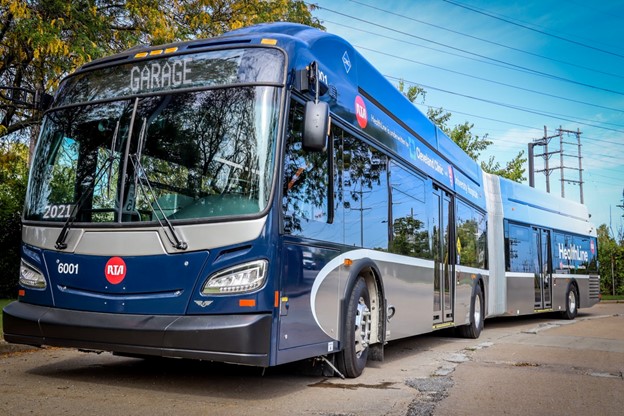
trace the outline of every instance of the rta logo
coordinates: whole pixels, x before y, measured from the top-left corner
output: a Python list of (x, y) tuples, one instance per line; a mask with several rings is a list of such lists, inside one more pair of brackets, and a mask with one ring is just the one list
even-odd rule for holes
[(357, 95), (355, 101), (355, 108), (356, 118), (359, 125), (363, 130), (366, 127), (368, 118), (367, 117), (367, 111), (365, 103), (361, 96)]
[(108, 282), (112, 284), (117, 284), (121, 283), (124, 279), (126, 275), (127, 269), (125, 262), (122, 258), (118, 257), (113, 257), (108, 260), (105, 266), (105, 276)]

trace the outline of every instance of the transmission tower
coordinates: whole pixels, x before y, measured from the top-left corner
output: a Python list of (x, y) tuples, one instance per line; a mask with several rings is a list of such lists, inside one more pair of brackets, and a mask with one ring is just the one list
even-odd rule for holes
[[(579, 186), (580, 198), (580, 202), (584, 203), (583, 185), (582, 172), (583, 174), (581, 148), (581, 133), (579, 129), (575, 131), (567, 130), (561, 128), (557, 129), (560, 139), (560, 158), (561, 180), (561, 196), (565, 198), (565, 183), (571, 184)], [(578, 179), (565, 179), (564, 175), (566, 169), (576, 171), (578, 172)], [(564, 162), (564, 157), (570, 158), (574, 158), (578, 160), (578, 167), (574, 166), (566, 166)], [(576, 142), (569, 142), (564, 140), (564, 133), (568, 138), (571, 134), (576, 137)], [(570, 145), (577, 151), (572, 150), (572, 153), (563, 152), (566, 147), (566, 151), (570, 152)]]
[[(550, 158), (553, 154), (559, 153), (559, 151), (549, 151), (548, 146), (552, 138), (558, 137), (558, 135), (547, 136), (547, 126), (544, 126), (544, 136), (539, 139), (534, 139), (533, 142), (528, 144), (529, 181), (529, 185), (535, 188), (535, 182), (534, 173), (544, 173), (546, 178), (546, 191), (550, 194), (550, 175), (555, 168), (548, 167)], [(534, 163), (534, 158), (543, 156), (544, 162), (544, 168), (535, 172)], [(545, 148), (542, 154), (534, 154), (534, 146), (541, 146)]]
[[(544, 136), (539, 139), (534, 139), (528, 146), (529, 178), (529, 185), (535, 188), (535, 173), (544, 173), (546, 178), (546, 191), (550, 194), (550, 176), (553, 171), (559, 170), (560, 174), (561, 190), (561, 196), (565, 198), (565, 184), (579, 185), (580, 197), (580, 202), (584, 203), (582, 167), (581, 142), (580, 137), (582, 133), (578, 129), (575, 131), (562, 129), (561, 127), (556, 130), (556, 134), (548, 136), (547, 127), (544, 125)], [(559, 150), (549, 151), (548, 146), (553, 138), (559, 138)], [(544, 159), (544, 168), (539, 170), (535, 170), (534, 159), (540, 157)], [(572, 170), (578, 172), (578, 179), (570, 179), (566, 174), (566, 170)], [(550, 162), (551, 157), (556, 154), (559, 154), (559, 166), (552, 166)], [(566, 165), (566, 161), (570, 158), (574, 158), (578, 160), (578, 166), (573, 166)], [(535, 146), (542, 146), (545, 150), (539, 154), (535, 154), (534, 149)], [(572, 142), (563, 140), (573, 134), (576, 138), (576, 142)], [(571, 150), (570, 146), (574, 146), (574, 150)]]

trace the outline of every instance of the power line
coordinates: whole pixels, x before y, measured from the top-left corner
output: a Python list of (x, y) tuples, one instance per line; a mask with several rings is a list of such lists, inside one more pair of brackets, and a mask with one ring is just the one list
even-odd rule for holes
[[(462, 72), (449, 69), (422, 62), (401, 57), (396, 57), (404, 60), (437, 69), (492, 83), (532, 93), (562, 100), (611, 111), (624, 113), (623, 109), (614, 108), (561, 96), (514, 85), (497, 81), (491, 79), (480, 77)], [(325, 20), (328, 22), (336, 24), (346, 28), (356, 30), (376, 36), (381, 37), (408, 44), (417, 46), (434, 51), (472, 60), (486, 64), (498, 66), (509, 69), (511, 69), (505, 66), (458, 54), (429, 47), (405, 40), (399, 39), (373, 32), (339, 23)], [(374, 50), (370, 50), (375, 52), (382, 53)], [(367, 48), (360, 47), (362, 50)]]
[(490, 17), (500, 21), (520, 27), (528, 30), (561, 40), (579, 46), (614, 56), (624, 58), (624, 55), (620, 54), (600, 48), (581, 42), (551, 33), (516, 22), (504, 17), (500, 17), (490, 13), (474, 8), (465, 5), (451, 0), (443, 0), (443, 1), (476, 13)]
[[(580, 120), (584, 120), (577, 117), (548, 112), (519, 106), (501, 102), (477, 97), (447, 90), (411, 81), (405, 80), (404, 81), (415, 85), (419, 85), (427, 89), (446, 93), (457, 96), (466, 98), (491, 104), (520, 111), (542, 116), (551, 117), (560, 120), (585, 125), (591, 127), (612, 131), (620, 133), (624, 133), (624, 130), (619, 130), (612, 128), (593, 124), (592, 120), (579, 121)], [(359, 46), (357, 47), (359, 48), (382, 54), (388, 56), (409, 61), (409, 59)], [(615, 125), (619, 127), (624, 127), (620, 125)], [(614, 124), (612, 123), (602, 123), (605, 124)]]
[(428, 42), (454, 50), (455, 50), (491, 61), (501, 63), (510, 67), (524, 70), (534, 74), (543, 76), (547, 78), (582, 86), (619, 95), (624, 95), (624, 92), (581, 82), (571, 79), (562, 77), (514, 64), (486, 56), (448, 45), (429, 39), (424, 38), (419, 36), (376, 23), (333, 10), (328, 8), (315, 5), (318, 9), (325, 10), (332, 13), (378, 27), (410, 37)]
[[(490, 65), (499, 66), (504, 68), (571, 83), (616, 94), (623, 95), (621, 91), (614, 91), (594, 85), (579, 82), (500, 60), (495, 59), (459, 48), (418, 36), (370, 21), (352, 16), (322, 7), (318, 7), (328, 12), (414, 39), (418, 39), (431, 45), (436, 45), (448, 50), (442, 50), (401, 39), (365, 30), (360, 27), (349, 26), (343, 23), (336, 23), (337, 25), (370, 34), (377, 37), (381, 37), (435, 51)], [(434, 90), (491, 104), (546, 117), (551, 117), (568, 122), (584, 125), (620, 133), (624, 133), (621, 129), (608, 128), (607, 125), (623, 128), (620, 124), (584, 119), (578, 119), (573, 116), (518, 106), (492, 100), (488, 100), (408, 81), (403, 81), (422, 86), (430, 90)], [(622, 113), (622, 109), (603, 106), (557, 95), (544, 93), (515, 85), (494, 81), (495, 84), (580, 104)], [(487, 82), (491, 82), (491, 80), (460, 72), (446, 69), (367, 48), (361, 47), (358, 48), (427, 66)], [(497, 123), (534, 130), (541, 130), (531, 126), (457, 111), (449, 110), (456, 114), (462, 114)], [(597, 161), (603, 159), (605, 165), (613, 164), (609, 160), (620, 160), (616, 156), (599, 153), (592, 153), (593, 160)], [(593, 143), (597, 142), (612, 145), (622, 146), (624, 143), (594, 138), (585, 138)], [(618, 181), (621, 185), (621, 179), (609, 176), (592, 173), (590, 178), (601, 177), (610, 181)], [(478, 40), (479, 38), (459, 32), (429, 24), (434, 27)], [(620, 78), (624, 77), (586, 67), (577, 66), (585, 70), (589, 70)], [(614, 172), (620, 173), (622, 169), (614, 168), (600, 168)], [(403, 16), (402, 17), (424, 24), (429, 23)], [(382, 9), (366, 5), (376, 10), (387, 12)], [(553, 60), (553, 61), (568, 65), (565, 61)], [(499, 140), (506, 142), (514, 144), (513, 140)], [(350, 0), (354, 3), (365, 5), (358, 1)], [(388, 79), (399, 79), (394, 77), (386, 75)], [(507, 47), (506, 45), (499, 44), (492, 42), (498, 46)], [(549, 58), (533, 54), (538, 57), (547, 59)], [(533, 53), (519, 50), (517, 51), (532, 54)], [(396, 16), (401, 16), (395, 13), (388, 12)]]
[(428, 22), (403, 15), (381, 8), (374, 6), (355, 0), (348, 0), (354, 3), (379, 11), (432, 27), (472, 39), (511, 50), (554, 62), (590, 71), (601, 74), (624, 79), (624, 75), (616, 74), (589, 67), (543, 55), (497, 42), (451, 29)]
[[(624, 142), (617, 142), (604, 139), (595, 138), (591, 137), (585, 137), (585, 140), (588, 140), (592, 142), (596, 142), (603, 143), (620, 146), (624, 145)], [(621, 160), (621, 156), (620, 156), (606, 155), (611, 158), (612, 157)]]
[[(481, 119), (514, 126), (537, 130), (539, 131), (541, 129), (535, 127), (511, 122), (492, 118), (463, 112), (451, 109), (446, 108), (444, 109), (448, 111), (453, 114), (459, 114)], [(422, 104), (427, 108), (432, 109), (441, 108), (434, 106), (426, 105)], [(392, 77), (396, 80), (397, 78)], [(415, 105), (420, 105), (419, 103)]]

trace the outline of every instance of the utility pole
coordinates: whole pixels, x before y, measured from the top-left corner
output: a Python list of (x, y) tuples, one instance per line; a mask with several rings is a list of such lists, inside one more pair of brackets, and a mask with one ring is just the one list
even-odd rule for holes
[[(549, 167), (549, 160), (551, 155), (561, 152), (559, 151), (548, 151), (548, 145), (551, 139), (560, 135), (554, 135), (548, 136), (547, 127), (544, 125), (544, 137), (540, 139), (534, 139), (533, 142), (528, 144), (529, 175), (529, 184), (531, 187), (535, 187), (535, 183), (534, 174), (543, 172), (546, 177), (546, 191), (550, 194), (550, 175), (553, 170), (558, 169)], [(534, 158), (543, 156), (544, 162), (544, 169), (539, 170), (535, 170), (534, 165)], [(540, 154), (534, 154), (534, 146), (544, 146), (544, 152)]]
[(371, 191), (363, 191), (363, 185), (362, 183), (360, 191), (354, 191), (354, 193), (359, 194), (360, 198), (360, 208), (350, 208), (353, 210), (360, 212), (360, 246), (364, 248), (364, 211), (372, 210), (372, 208), (364, 208), (364, 204), (363, 197), (365, 193), (369, 193)]
[[(621, 205), (617, 205), (617, 207), (623, 210), (624, 210), (624, 190), (623, 188), (622, 195), (622, 203)], [(624, 214), (622, 214), (622, 217), (624, 217)]]
[[(576, 131), (566, 130), (559, 127), (554, 135), (548, 135), (547, 128), (548, 127), (544, 126), (544, 136), (539, 139), (534, 139), (528, 146), (529, 178), (529, 186), (535, 187), (535, 173), (544, 173), (546, 178), (546, 191), (550, 194), (550, 176), (553, 171), (560, 170), (561, 192), (561, 196), (565, 198), (565, 184), (578, 184), (580, 192), (580, 202), (584, 203), (582, 167), (581, 145), (580, 136), (582, 133), (577, 129)], [(555, 151), (549, 151), (548, 147), (551, 139), (559, 137), (559, 150)], [(566, 156), (568, 158), (573, 157), (578, 159), (578, 167), (566, 166), (565, 161)], [(566, 169), (578, 171), (578, 180), (574, 179), (566, 179)], [(535, 170), (534, 159), (541, 156), (544, 160), (543, 169)], [(551, 166), (550, 161), (552, 155), (559, 153), (559, 166)], [(576, 154), (565, 153), (565, 145), (574, 145), (576, 149)], [(564, 141), (564, 135), (568, 135), (572, 134), (576, 136), (576, 143)], [(534, 146), (542, 146), (545, 150), (539, 154), (535, 154)]]
[[(561, 183), (561, 196), (565, 198), (565, 183), (579, 185), (580, 202), (584, 204), (583, 183), (583, 178), (582, 174), (583, 170), (582, 165), (581, 144), (580, 135), (582, 134), (578, 128), (576, 131), (562, 129), (561, 127), (557, 130), (560, 140), (560, 161)], [(574, 170), (578, 171), (578, 180), (569, 179), (565, 179), (565, 169)], [(564, 162), (564, 157), (578, 158), (578, 167), (566, 166)], [(566, 154), (564, 151), (564, 145), (573, 145), (576, 149), (576, 154)], [(564, 141), (564, 132), (567, 136), (572, 135), (576, 135), (576, 142), (568, 142)]]

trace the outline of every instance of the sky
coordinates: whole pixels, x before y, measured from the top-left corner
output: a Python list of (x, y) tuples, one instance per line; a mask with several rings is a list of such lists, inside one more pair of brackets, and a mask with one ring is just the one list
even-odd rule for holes
[[(562, 130), (565, 198), (580, 202), (580, 180), (577, 135), (580, 131), (583, 198), (595, 225), (608, 224), (615, 236), (623, 225), (622, 201), (624, 188), (624, 68), (624, 7), (620, 0), (606, 0), (592, 3), (580, 0), (533, 0), (511, 1), (459, 0), (313, 0), (318, 7), (313, 13), (328, 31), (347, 40), (395, 85), (402, 79), (407, 86), (419, 85), (427, 91), (424, 99), (415, 104), (425, 114), (428, 107), (443, 108), (451, 113), (450, 126), (467, 122), (475, 124), (471, 132), (494, 142), (480, 157), (486, 161), (491, 155), (503, 166), (521, 151), (527, 152), (528, 144), (547, 136), (557, 136), (549, 140), (548, 152), (558, 151), (549, 157), (549, 168), (555, 168), (549, 176), (550, 192), (561, 196), (561, 141), (558, 130)], [(538, 171), (535, 175), (535, 187), (546, 190), (546, 174)], [(544, 156), (535, 158), (535, 171), (545, 170)], [(534, 146), (536, 156), (546, 153), (544, 146)]]

